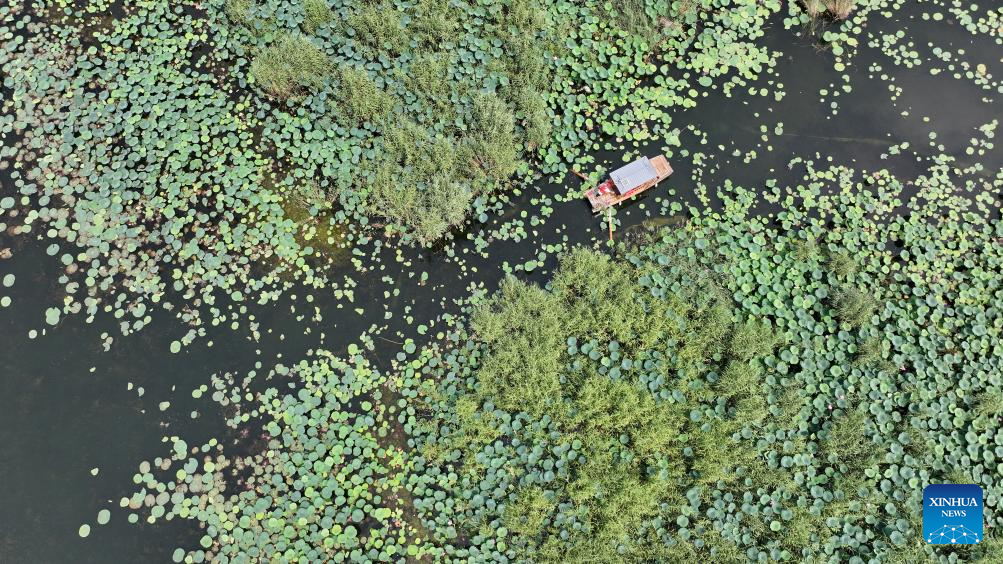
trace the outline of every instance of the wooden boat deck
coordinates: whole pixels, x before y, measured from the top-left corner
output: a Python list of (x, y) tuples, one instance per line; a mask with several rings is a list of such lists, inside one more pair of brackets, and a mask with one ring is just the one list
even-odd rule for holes
[(649, 160), (655, 168), (658, 175), (658, 179), (656, 184), (669, 176), (674, 172), (671, 166), (663, 155), (659, 155)]

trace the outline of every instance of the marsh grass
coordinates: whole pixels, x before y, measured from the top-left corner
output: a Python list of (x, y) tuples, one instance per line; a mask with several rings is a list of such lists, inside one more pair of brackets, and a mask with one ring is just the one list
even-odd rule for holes
[(451, 60), (445, 55), (430, 53), (420, 53), (413, 59), (406, 71), (402, 70), (397, 74), (407, 87), (411, 91), (435, 108), (436, 113), (446, 121), (454, 120), (456, 112), (450, 99), (450, 81), (452, 77)]
[(378, 183), (375, 193), (379, 208), (383, 214), (399, 226), (407, 227), (414, 238), (422, 244), (430, 244), (439, 239), (451, 229), (463, 221), (472, 200), (472, 192), (450, 179), (440, 176), (433, 178), (430, 182), (422, 184), (385, 180)]
[(856, 468), (864, 462), (872, 448), (867, 439), (866, 418), (863, 413), (858, 410), (854, 410), (836, 419), (830, 424), (823, 442), (823, 450), (833, 462), (838, 462)]
[(612, 13), (619, 28), (633, 35), (643, 38), (647, 41), (653, 43), (662, 32), (663, 28), (662, 18), (668, 15), (668, 7), (671, 3), (660, 4), (666, 8), (656, 14), (649, 13), (648, 4), (645, 0), (612, 0)]
[(332, 22), (335, 17), (333, 12), (326, 2), (326, 0), (304, 0), (303, 5), (304, 21), (303, 26), (305, 31), (312, 34), (322, 27)]
[[(430, 138), (427, 129), (405, 115), (397, 112), (386, 115), (380, 122), (384, 158), (367, 164), (369, 190), (367, 204), (371, 209), (389, 219), (391, 231), (400, 231), (424, 244), (430, 244), (463, 222), (473, 198), (514, 171), (519, 162), (510, 110), (502, 104), (501, 108), (486, 102), (489, 107), (474, 103), (477, 119), (466, 136), (458, 140), (440, 136)], [(346, 99), (345, 103), (356, 104), (361, 96), (354, 95)], [(418, 75), (415, 80), (435, 80), (432, 76)], [(349, 106), (349, 112), (359, 117), (360, 111)]]
[(527, 536), (538, 532), (544, 528), (546, 520), (553, 511), (554, 501), (548, 500), (543, 489), (538, 486), (523, 486), (517, 493), (513, 502), (508, 506), (504, 515), (504, 523), (508, 530), (518, 535), (523, 535)]
[(420, 46), (436, 49), (440, 49), (442, 42), (451, 42), (459, 25), (455, 16), (455, 11), (451, 9), (447, 0), (421, 0), (410, 10), (411, 20), (407, 30), (417, 39)]
[(857, 0), (801, 0), (806, 13), (814, 23), (828, 14), (834, 19), (839, 20), (845, 20), (856, 7)]
[(540, 92), (529, 86), (525, 86), (516, 90), (514, 97), (514, 102), (519, 112), (518, 116), (521, 120), (521, 124), (524, 130), (527, 143), (533, 147), (544, 146), (550, 137), (553, 126), (553, 121), (548, 111), (546, 99)]
[(496, 179), (506, 178), (514, 173), (519, 163), (520, 148), (514, 129), (514, 116), (510, 108), (495, 94), (483, 93), (474, 98), (471, 133), (466, 143), (467, 155), (475, 165), (470, 172), (470, 176), (475, 177), (484, 174)]
[(368, 49), (370, 55), (388, 50), (391, 54), (400, 54), (407, 51), (410, 40), (403, 27), (402, 20), (402, 14), (390, 5), (383, 5), (367, 6), (363, 7), (348, 17), (347, 25), (356, 31), (355, 40)]
[(882, 345), (880, 339), (872, 337), (865, 341), (858, 347), (856, 355), (853, 360), (854, 364), (858, 366), (868, 366), (880, 362), (882, 358)]
[(272, 96), (283, 99), (299, 94), (305, 89), (313, 90), (319, 88), (330, 75), (333, 67), (332, 63), (323, 52), (306, 38), (297, 34), (284, 34), (272, 45), (259, 52), (251, 64), (251, 73), (257, 83)]
[(251, 23), (250, 11), (253, 4), (250, 0), (227, 0), (224, 10), (228, 18), (233, 22), (241, 26), (249, 27)]
[(860, 289), (853, 287), (846, 287), (838, 291), (836, 297), (836, 313), (838, 318), (843, 322), (855, 327), (860, 327), (868, 323), (876, 307), (876, 303), (873, 297), (868, 293)]
[[(493, 89), (466, 82), (454, 44), (460, 17), (447, 0), (420, 0), (415, 6), (398, 8), (388, 2), (377, 0), (352, 4), (345, 19), (339, 20), (329, 0), (297, 0), (302, 11), (302, 34), (282, 32), (266, 46), (260, 47), (251, 63), (251, 76), (264, 92), (281, 101), (321, 89), (328, 81), (335, 104), (327, 106), (328, 116), (343, 126), (367, 130), (380, 156), (367, 155), (359, 167), (359, 175), (365, 179), (360, 194), (366, 214), (386, 219), (387, 232), (403, 234), (408, 240), (431, 245), (463, 223), (478, 197), (503, 187), (522, 164), (523, 153), (549, 143), (556, 122), (544, 97), (549, 88), (548, 58), (540, 41), (549, 23), (546, 10), (529, 0), (513, 0), (492, 25), (492, 43), (505, 45), (503, 53), (483, 59), (484, 73), (510, 79)], [(361, 64), (333, 59), (320, 49), (330, 34), (345, 35), (350, 56), (367, 61), (396, 57), (414, 50), (410, 63), (393, 69), (390, 77)], [(230, 0), (226, 8), (229, 19), (244, 26), (263, 42), (275, 32), (270, 23), (249, 20), (255, 0)], [(413, 112), (413, 97), (426, 107), (426, 111)], [(319, 38), (309, 35), (324, 30)]]
[(453, 147), (447, 139), (428, 139), (424, 129), (405, 116), (392, 113), (384, 122), (383, 148), (387, 157), (371, 165), (374, 169), (369, 177), (369, 206), (392, 223), (392, 229), (408, 233), (423, 244), (431, 244), (464, 219), (473, 195), (470, 189), (456, 173)]
[(765, 356), (771, 353), (778, 342), (778, 338), (771, 327), (764, 322), (753, 319), (749, 319), (743, 324), (737, 326), (733, 332), (731, 344), (731, 353), (739, 359), (746, 361)]
[(337, 70), (339, 85), (337, 96), (340, 109), (344, 115), (357, 123), (376, 122), (387, 116), (393, 107), (394, 103), (393, 97), (380, 88), (365, 70), (350, 66), (343, 66)]
[(974, 412), (975, 418), (985, 418), (987, 422), (1002, 415), (1003, 413), (1003, 391), (996, 389), (985, 390), (978, 398)]
[(856, 4), (856, 0), (824, 0), (824, 3), (828, 11), (837, 19), (846, 19), (854, 8)]
[(823, 3), (823, 0), (803, 0), (803, 3), (805, 10), (809, 17), (816, 18), (820, 16), (826, 9)]
[(816, 238), (812, 236), (808, 236), (794, 243), (794, 253), (798, 261), (803, 262), (811, 261), (817, 258), (819, 254), (819, 247)]
[(847, 252), (837, 252), (829, 257), (828, 264), (830, 271), (837, 276), (844, 278), (852, 277), (858, 271), (858, 264)]

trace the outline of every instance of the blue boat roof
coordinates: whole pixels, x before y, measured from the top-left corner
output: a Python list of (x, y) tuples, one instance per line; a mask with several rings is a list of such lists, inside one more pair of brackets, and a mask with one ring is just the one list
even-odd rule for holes
[(646, 183), (653, 181), (657, 179), (657, 173), (655, 168), (647, 157), (643, 157), (614, 171), (610, 175), (621, 196), (632, 190)]

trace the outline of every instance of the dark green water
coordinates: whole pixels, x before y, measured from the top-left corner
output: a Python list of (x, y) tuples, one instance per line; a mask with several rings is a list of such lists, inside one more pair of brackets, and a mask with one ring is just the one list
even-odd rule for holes
[[(267, 368), (278, 362), (294, 363), (316, 347), (340, 353), (373, 323), (381, 328), (373, 361), (386, 368), (405, 336), (421, 341), (414, 328), (456, 308), (452, 300), (465, 296), (472, 282), (492, 289), (503, 275), (500, 265), (526, 262), (546, 243), (596, 244), (607, 238), (604, 226), (590, 214), (583, 200), (554, 203), (554, 213), (523, 242), (494, 242), (487, 248), (489, 259), (478, 256), (470, 239), (451, 244), (456, 256), (405, 250), (413, 264), (405, 270), (387, 250), (368, 272), (358, 274), (350, 267), (333, 277), (351, 276), (359, 283), (354, 304), (344, 304), (314, 290), (315, 303), (307, 305), (303, 288), (268, 306), (251, 308), (263, 332), (259, 343), (251, 339), (246, 329), (217, 328), (178, 355), (169, 353), (169, 344), (187, 331), (170, 313), (154, 312), (154, 322), (135, 336), (117, 337), (107, 352), (103, 350), (101, 334), (118, 335), (116, 320), (105, 315), (89, 325), (80, 317), (69, 317), (32, 340), (27, 334), (44, 327), (44, 309), (60, 302), (58, 261), (44, 253), (46, 243), (29, 236), (0, 235), (0, 248), (13, 248), (14, 258), (0, 262), (0, 274), (16, 274), (12, 306), (0, 311), (0, 446), (0, 562), (107, 562), (168, 561), (175, 546), (194, 546), (199, 534), (192, 524), (174, 521), (150, 526), (128, 524), (117, 507), (119, 498), (132, 492), (132, 476), (140, 462), (168, 452), (160, 437), (177, 434), (192, 442), (214, 436), (233, 442), (218, 407), (209, 399), (194, 400), (189, 393), (219, 371), (247, 372), (259, 361)], [(818, 51), (810, 39), (798, 36), (776, 24), (765, 41), (781, 54), (774, 75), (761, 78), (755, 85), (774, 90), (771, 81), (782, 81), (787, 96), (781, 101), (739, 93), (728, 99), (715, 90), (694, 109), (674, 115), (674, 127), (694, 126), (707, 135), (706, 146), (690, 133), (682, 135), (683, 146), (712, 156), (704, 182), (712, 187), (727, 177), (747, 187), (761, 187), (767, 178), (788, 179), (801, 176), (785, 166), (796, 155), (866, 169), (888, 168), (902, 178), (912, 178), (928, 165), (916, 159), (942, 152), (929, 144), (932, 130), (949, 153), (969, 165), (964, 149), (979, 127), (999, 114), (994, 98), (968, 81), (930, 75), (928, 64), (914, 70), (896, 66), (877, 50), (864, 48), (847, 71), (853, 92), (839, 96), (838, 116), (818, 96), (820, 88), (838, 89), (842, 82), (828, 53)], [(890, 30), (905, 29), (926, 59), (928, 41), (946, 48), (965, 48), (973, 60), (988, 64), (991, 72), (1003, 76), (999, 47), (953, 26), (921, 21), (902, 11), (897, 20), (873, 22)], [(659, 212), (655, 199), (673, 188), (678, 199), (696, 204), (693, 166), (686, 159), (674, 158), (675, 175), (660, 187), (620, 211), (619, 237)], [(581, 181), (570, 175), (565, 185), (543, 183), (527, 189), (504, 214), (507, 219), (534, 210), (530, 198), (561, 194)], [(76, 529), (104, 507), (112, 508), (112, 521), (106, 526), (93, 525), (89, 538), (79, 539)], [(882, 159), (889, 145), (908, 140), (914, 153)], [(729, 155), (736, 149), (758, 151), (758, 158), (747, 164)], [(1003, 164), (999, 148), (983, 161), (988, 170)], [(892, 80), (882, 80), (867, 70), (879, 63)], [(760, 142), (760, 125), (767, 125), (772, 151)], [(888, 82), (902, 88), (902, 96), (892, 102)], [(386, 301), (384, 291), (399, 287), (401, 296)], [(553, 259), (531, 276), (542, 281)], [(620, 155), (598, 154), (597, 159), (617, 163)], [(323, 314), (320, 323), (310, 319), (315, 306)], [(4, 177), (1, 196), (14, 192)], [(417, 273), (428, 271), (428, 282), (419, 285)], [(165, 400), (172, 403), (164, 412), (157, 406)], [(414, 323), (403, 320), (408, 306)], [(771, 132), (782, 121), (783, 135)]]

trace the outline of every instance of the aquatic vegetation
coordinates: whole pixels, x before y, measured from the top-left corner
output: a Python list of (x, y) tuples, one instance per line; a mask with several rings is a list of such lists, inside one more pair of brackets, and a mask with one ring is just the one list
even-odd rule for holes
[(178, 548), (176, 562), (237, 555), (379, 561), (404, 555), (445, 560), (854, 560), (993, 560), (1000, 546), (992, 535), (981, 545), (945, 548), (922, 543), (918, 518), (924, 484), (950, 481), (980, 484), (986, 492), (986, 530), (1001, 526), (997, 410), (1003, 402), (1003, 317), (995, 306), (1003, 297), (1003, 226), (995, 212), (1003, 175), (965, 180), (965, 172), (939, 163), (914, 182), (920, 189), (912, 195), (888, 172), (861, 174), (843, 167), (808, 167), (803, 181), (770, 196), (802, 202), (768, 220), (753, 213), (761, 194), (730, 185), (721, 189), (722, 211), (691, 210), (689, 222), (660, 228), (635, 247), (620, 247), (613, 256), (587, 249), (572, 249), (544, 287), (509, 278), (491, 298), (474, 301), (466, 318), (424, 350), (406, 342), (392, 369), (380, 374), (367, 365), (358, 346), (349, 348), (347, 361), (328, 355), (273, 370), (264, 387), (227, 377), (214, 380), (213, 399), (234, 409), (230, 424), (263, 437), (250, 456), (232, 456), (214, 442), (194, 449), (176, 437), (167, 437), (174, 455), (140, 465), (139, 490), (121, 504), (150, 517), (193, 518), (206, 528), (201, 548)]
[(341, 105), (340, 110), (355, 123), (362, 124), (379, 120), (386, 117), (393, 107), (393, 99), (379, 88), (366, 72), (352, 67), (343, 67), (338, 70), (338, 78), (340, 89), (337, 95)]
[[(384, 561), (403, 554), (404, 536), (400, 469), (402, 461), (399, 449), (382, 444), (391, 431), (385, 409), (384, 377), (379, 376), (358, 356), (346, 362), (324, 356), (289, 367), (277, 366), (272, 378), (295, 378), (285, 386), (277, 385), (258, 395), (258, 402), (242, 404), (240, 391), (231, 397), (238, 407), (229, 424), (246, 426), (251, 418), (265, 425), (256, 433), (251, 455), (231, 458), (216, 438), (196, 447), (175, 436), (171, 440), (172, 455), (141, 463), (134, 480), (141, 488), (131, 496), (122, 498), (119, 506), (133, 512), (142, 510), (150, 524), (165, 519), (192, 519), (207, 526), (199, 547), (174, 551), (174, 562), (193, 562), (242, 559), (269, 559), (323, 561)], [(232, 401), (222, 390), (240, 389), (241, 381), (218, 379), (215, 395), (222, 404)]]
[(564, 38), (560, 56), (566, 62), (555, 70), (554, 88), (548, 99), (555, 118), (552, 144), (544, 148), (542, 169), (548, 172), (565, 171), (570, 163), (584, 167), (592, 158), (582, 154), (582, 147), (594, 150), (672, 137), (672, 109), (695, 106), (701, 89), (716, 87), (729, 94), (773, 67), (775, 54), (759, 43), (768, 19), (782, 8), (781, 3), (770, 0), (763, 2), (741, 0), (720, 11), (712, 0), (687, 2), (627, 2), (622, 7), (631, 9), (629, 17), (614, 3), (599, 5), (587, 3), (580, 14), (563, 7), (554, 18), (559, 37)]
[[(989, 335), (1003, 332), (1003, 318), (987, 304), (1003, 296), (998, 274), (1003, 265), (1000, 222), (986, 210), (968, 214), (967, 209), (989, 205), (1000, 180), (955, 189), (947, 166), (939, 166), (916, 182), (925, 188), (908, 205), (909, 218), (895, 215), (903, 185), (885, 172), (861, 179), (841, 167), (811, 172), (789, 196), (815, 195), (808, 207), (779, 212), (774, 224), (749, 214), (758, 196), (739, 187), (721, 193), (731, 204), (725, 213), (698, 213), (682, 229), (663, 229), (659, 238), (614, 263), (596, 254), (584, 275), (575, 267), (588, 253), (571, 254), (546, 289), (510, 282), (422, 368), (428, 387), (413, 432), (423, 474), (411, 479), (419, 516), (445, 554), (458, 558), (549, 559), (586, 554), (605, 560), (875, 558), (887, 560), (949, 556), (921, 542), (917, 520), (924, 484), (951, 480), (978, 483), (987, 491), (987, 524), (1000, 525), (993, 438), (955, 433), (980, 417), (977, 407), (999, 395), (1002, 352)], [(625, 329), (615, 314), (625, 302), (638, 309), (627, 316), (637, 327)], [(451, 507), (421, 493), (442, 489), (456, 497)], [(993, 542), (967, 552), (965, 557), (992, 559)], [(979, 317), (973, 320), (952, 305), (963, 296)], [(804, 241), (814, 241), (814, 253), (803, 254)]]
[(809, 17), (814, 18), (820, 17), (827, 12), (837, 19), (846, 19), (854, 8), (858, 0), (801, 0), (805, 10)]
[[(56, 332), (74, 314), (113, 321), (126, 333), (147, 327), (163, 307), (191, 326), (159, 342), (172, 365), (185, 363), (187, 343), (217, 326), (248, 329), (250, 336), (289, 341), (342, 351), (239, 376), (223, 375), (191, 395), (212, 397), (231, 427), (214, 440), (197, 439), (172, 426), (159, 457), (141, 463), (117, 510), (99, 503), (61, 531), (78, 543), (104, 542), (110, 524), (185, 520), (203, 532), (173, 552), (174, 561), (600, 560), (605, 561), (999, 561), (1000, 389), (1000, 174), (992, 169), (996, 120), (919, 133), (936, 154), (964, 127), (979, 128), (962, 170), (949, 157), (917, 153), (906, 168), (937, 164), (908, 188), (888, 174), (808, 165), (802, 186), (706, 190), (728, 155), (781, 171), (774, 146), (806, 134), (779, 106), (793, 61), (777, 57), (778, 35), (764, 36), (780, 19), (820, 50), (802, 69), (830, 61), (819, 95), (832, 105), (866, 74), (886, 82), (893, 107), (921, 109), (902, 87), (929, 74), (970, 87), (989, 106), (1001, 90), (996, 62), (957, 38), (1000, 44), (1002, 11), (957, 2), (870, 0), (848, 3), (769, 0), (455, 1), (204, 0), (196, 3), (0, 0), (0, 233), (0, 260), (19, 252), (28, 237), (39, 237), (65, 293), (47, 296), (27, 337)], [(587, 217), (567, 214), (578, 182), (545, 186), (573, 167), (597, 177), (605, 164), (655, 147), (677, 156), (680, 184), (613, 217), (620, 243), (608, 254), (568, 246), (589, 239)], [(927, 547), (918, 540), (917, 491), (944, 480), (982, 484), (988, 493), (987, 542), (957, 551)], [(403, 320), (380, 339), (402, 345), (395, 364), (343, 343), (346, 323), (308, 323), (353, 308), (363, 323)], [(489, 289), (502, 271), (517, 275), (444, 329), (424, 318), (459, 295), (443, 288)], [(0, 276), (0, 307), (19, 315), (25, 287), (47, 282), (21, 270)], [(729, 145), (750, 122), (682, 111), (707, 102), (717, 111), (755, 114), (762, 145)], [(256, 308), (295, 283), (290, 319)], [(146, 412), (175, 424), (178, 398), (147, 397)], [(911, 138), (878, 143), (883, 160), (909, 151)], [(327, 289), (339, 301), (317, 304), (301, 287)], [(893, 75), (868, 48), (917, 73)], [(665, 228), (666, 215), (685, 212), (688, 220)], [(363, 303), (348, 305), (355, 284), (365, 289)], [(433, 341), (426, 348), (400, 335), (411, 332)], [(835, 159), (821, 141), (804, 150)], [(799, 80), (795, 102), (814, 102)], [(277, 341), (260, 349), (289, 357)], [(939, 45), (935, 24), (954, 32)], [(129, 383), (131, 400), (146, 393)]]
[(806, 12), (810, 17), (814, 18), (819, 16), (826, 8), (822, 0), (803, 0), (803, 4)]
[[(149, 322), (148, 307), (159, 304), (171, 309), (175, 300), (185, 302), (178, 312), (195, 326), (189, 339), (202, 329), (196, 311), (201, 304), (213, 304), (217, 297), (229, 297), (236, 314), (245, 296), (267, 295), (279, 275), (293, 270), (300, 278), (316, 278), (303, 259), (308, 250), (296, 243), (300, 226), (286, 222), (279, 200), (288, 187), (266, 185), (262, 171), (267, 162), (260, 153), (260, 132), (255, 124), (248, 93), (231, 95), (219, 62), (204, 54), (214, 37), (209, 21), (154, 2), (141, 2), (94, 33), (94, 39), (107, 46), (96, 59), (94, 46), (77, 35), (73, 22), (47, 26), (24, 15), (27, 36), (18, 36), (2, 56), (6, 87), (11, 90), (3, 108), (13, 119), (3, 119), (0, 128), (11, 141), (4, 146), (4, 158), (15, 158), (10, 178), (26, 209), (23, 229), (52, 239), (49, 254), (58, 257), (66, 271), (62, 280), (68, 297), (50, 321), (62, 314), (113, 312), (127, 334)], [(85, 14), (100, 14), (108, 8), (99, 2), (86, 6)], [(268, 277), (252, 269), (265, 261), (273, 266)], [(299, 46), (303, 40), (289, 37), (288, 42)], [(316, 80), (299, 78), (305, 86)]]
[[(520, 45), (529, 45), (539, 66), (546, 59), (535, 44), (544, 32), (539, 7), (516, 1), (509, 11), (450, 10), (444, 2), (426, 2), (415, 5), (360, 4), (343, 9), (341, 22), (320, 27), (305, 24), (306, 31), (315, 30), (311, 41), (323, 50), (334, 66), (334, 80), (293, 107), (274, 105), (267, 108), (263, 132), (294, 179), (305, 180), (312, 171), (323, 171), (318, 185), (337, 203), (340, 218), (363, 223), (380, 223), (389, 231), (427, 245), (435, 242), (471, 215), (471, 205), (485, 211), (485, 197), (501, 189), (524, 160), (528, 131), (516, 117), (520, 104), (527, 104), (527, 124), (533, 127), (533, 143), (546, 142), (540, 102), (546, 84), (542, 73), (535, 77), (519, 65)], [(289, 34), (300, 22), (283, 20), (285, 2), (265, 2), (256, 9), (263, 21)], [(260, 48), (270, 40), (241, 26), (222, 48), (236, 54), (247, 48)], [(320, 126), (307, 138), (315, 148), (305, 147), (300, 131), (305, 122)], [(231, 70), (238, 76), (244, 71), (239, 64)], [(410, 37), (420, 38), (413, 46)]]
[(854, 8), (858, 0), (825, 0), (824, 2), (826, 9), (838, 19), (846, 19)]
[[(290, 221), (281, 205), (310, 184), (331, 204), (329, 217), (345, 234), (344, 247), (396, 235), (422, 245), (433, 245), (489, 218), (538, 173), (560, 178), (571, 166), (592, 171), (595, 151), (663, 140), (671, 157), (680, 141), (671, 116), (694, 105), (709, 89), (783, 98), (783, 86), (753, 88), (751, 80), (773, 71), (776, 56), (762, 41), (769, 20), (784, 9), (780, 0), (688, 1), (634, 0), (614, 3), (508, 2), (498, 6), (425, 0), (397, 5), (365, 3), (330, 4), (325, 0), (206, 0), (200, 9), (167, 8), (145, 1), (112, 11), (108, 2), (90, 2), (77, 10), (56, 2), (12, 3), (9, 46), (0, 59), (5, 78), (3, 166), (11, 166), (19, 218), (12, 233), (40, 235), (61, 245), (52, 252), (68, 269), (64, 286), (71, 297), (61, 313), (119, 314), (125, 333), (145, 326), (153, 303), (172, 308), (194, 325), (192, 338), (202, 331), (197, 307), (227, 297), (272, 299), (292, 279), (325, 286), (325, 268), (352, 252), (302, 244), (314, 222)], [(900, 4), (874, 0), (857, 3), (851, 20), (830, 22), (817, 39), (832, 52), (835, 69), (844, 70), (857, 49), (874, 42), (898, 52), (906, 64), (919, 64), (908, 42), (883, 43), (866, 28), (866, 22), (893, 15)], [(984, 62), (962, 60), (963, 54), (937, 46), (934, 51), (955, 75), (990, 91), (1001, 88)], [(992, 10), (952, 7), (945, 12), (973, 34), (995, 34), (998, 17)], [(789, 27), (808, 21), (808, 10), (846, 10), (835, 2), (789, 3), (784, 23)], [(236, 305), (214, 322), (240, 316)]]
[(304, 0), (303, 5), (304, 20), (303, 25), (306, 32), (311, 34), (315, 33), (318, 29), (334, 21), (335, 19), (335, 14), (325, 0)]
[[(588, 162), (599, 143), (641, 142), (670, 133), (671, 109), (696, 103), (695, 81), (704, 89), (728, 75), (727, 92), (770, 67), (773, 55), (756, 44), (769, 17), (780, 9), (780, 1), (742, 0), (726, 9), (710, 1), (676, 3), (648, 0), (624, 4), (636, 16), (616, 18), (613, 6), (593, 1), (577, 4), (513, 0), (497, 6), (429, 0), (399, 5), (363, 3), (332, 6), (324, 0), (207, 0), (196, 10), (144, 1), (110, 11), (108, 2), (93, 2), (76, 9), (40, 0), (15, 15), (19, 29), (0, 59), (4, 74), (3, 157), (14, 157), (12, 176), (24, 222), (15, 232), (32, 232), (55, 241), (55, 254), (67, 269), (63, 313), (115, 314), (126, 333), (147, 325), (149, 307), (157, 303), (175, 311), (194, 326), (185, 343), (204, 331), (200, 308), (226, 298), (228, 311), (217, 310), (213, 324), (239, 318), (244, 299), (273, 299), (290, 280), (328, 286), (323, 269), (347, 254), (304, 243), (315, 221), (291, 221), (282, 205), (310, 184), (331, 204), (330, 220), (346, 228), (345, 247), (381, 233), (428, 246), (501, 208), (518, 184), (540, 173), (561, 176), (572, 162)], [(681, 70), (683, 78), (669, 78), (669, 68)]]
[(241, 25), (248, 25), (252, 22), (250, 12), (253, 4), (251, 0), (227, 0), (224, 6), (224, 11), (230, 20)]
[(272, 95), (281, 98), (286, 98), (304, 89), (315, 89), (322, 85), (331, 70), (331, 64), (324, 53), (303, 36), (292, 34), (285, 34), (276, 40), (275, 44), (265, 49), (254, 58), (251, 64), (251, 74), (257, 82)]
[[(657, 70), (659, 60), (716, 77), (738, 67), (744, 79), (753, 78), (770, 62), (769, 53), (753, 45), (769, 15), (781, 7), (778, 3), (743, 2), (742, 19), (727, 17), (710, 3), (678, 5), (647, 1), (632, 4), (639, 23), (619, 22), (605, 5), (513, 2), (500, 9), (486, 10), (476, 5), (451, 6), (437, 0), (395, 6), (362, 4), (339, 8), (343, 22), (317, 27), (305, 5), (303, 21), (285, 16), (298, 10), (275, 0), (256, 4), (257, 23), (235, 27), (219, 50), (236, 56), (235, 76), (245, 72), (239, 57), (246, 49), (266, 50), (273, 34), (256, 32), (257, 28), (295, 34), (300, 28), (314, 35), (310, 40), (328, 55), (339, 77), (292, 108), (277, 105), (266, 108), (265, 135), (295, 180), (305, 180), (309, 171), (325, 171), (319, 185), (338, 203), (343, 218), (381, 224), (389, 231), (425, 244), (433, 243), (470, 218), (499, 207), (513, 174), (560, 174), (600, 137), (652, 117), (668, 125), (668, 107), (692, 103), (693, 97), (667, 94), (690, 89), (687, 80), (666, 82)], [(400, 144), (400, 128), (422, 155), (436, 151), (435, 168), (414, 160)], [(330, 148), (306, 149), (300, 130), (306, 122), (320, 125), (309, 137), (311, 144), (328, 143)], [(639, 88), (633, 110), (627, 110), (628, 93)], [(658, 85), (641, 86), (650, 76)], [(698, 44), (691, 36), (702, 29)], [(658, 132), (633, 139), (652, 138)]]

